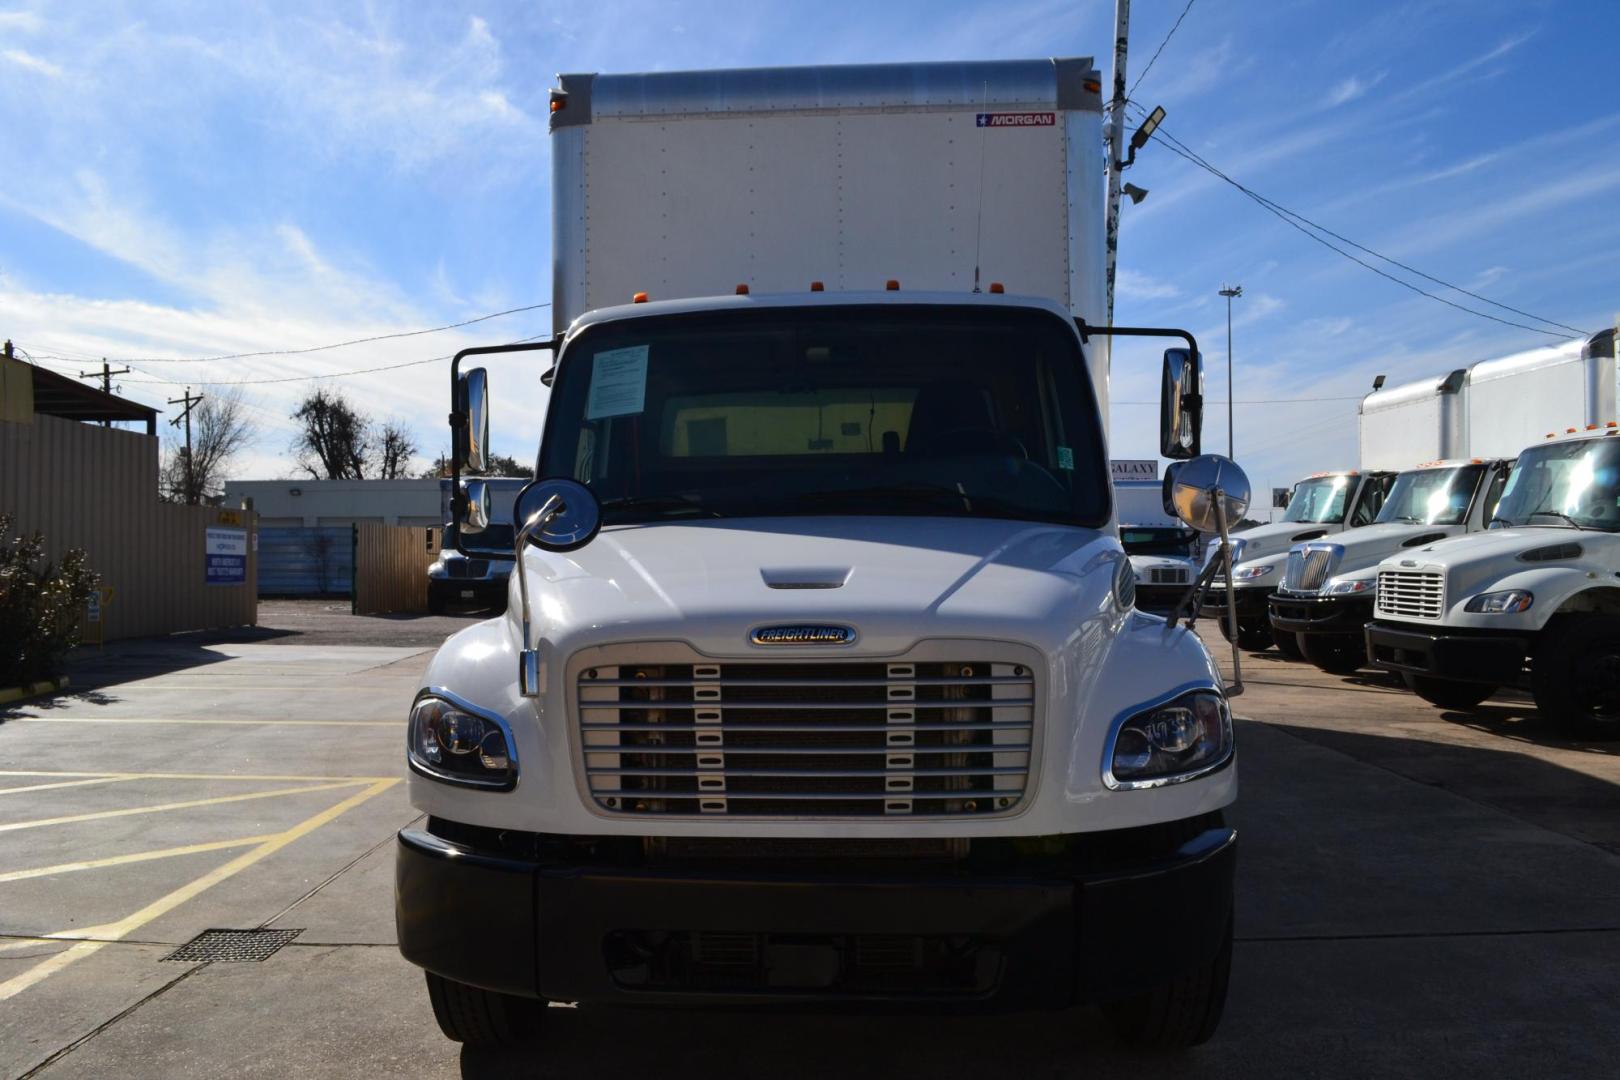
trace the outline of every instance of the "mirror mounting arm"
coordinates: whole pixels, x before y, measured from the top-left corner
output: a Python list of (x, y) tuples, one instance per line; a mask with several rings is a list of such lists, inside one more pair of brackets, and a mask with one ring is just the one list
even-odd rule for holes
[(1195, 355), (1199, 352), (1195, 337), (1186, 330), (1171, 328), (1109, 326), (1104, 327), (1089, 325), (1082, 319), (1076, 318), (1075, 323), (1083, 344), (1088, 343), (1090, 336), (1171, 337), (1178, 338), (1186, 342), (1191, 353)]
[[(555, 353), (560, 349), (561, 335), (543, 341), (472, 347), (461, 350), (453, 356), (450, 371), (452, 408), (449, 414), (449, 423), (451, 430), (451, 497), (452, 519), (458, 526), (467, 513), (466, 497), (461, 485), (463, 462), (461, 430), (465, 425), (465, 418), (459, 407), (460, 381), (460, 368), (465, 357), (546, 350)], [(466, 557), (474, 554), (463, 547), (459, 527), (454, 532), (454, 549)]]

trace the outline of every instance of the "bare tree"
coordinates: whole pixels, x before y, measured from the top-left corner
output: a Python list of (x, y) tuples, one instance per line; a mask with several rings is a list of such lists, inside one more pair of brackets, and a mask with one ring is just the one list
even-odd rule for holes
[(256, 428), (247, 417), (240, 391), (206, 395), (193, 411), (191, 425), (192, 439), (189, 460), (184, 442), (172, 437), (165, 447), (159, 477), (161, 497), (168, 501), (194, 505), (222, 493), (225, 476), (232, 458), (256, 433)]
[[(533, 467), (519, 462), (511, 456), (491, 454), (489, 465), (482, 476), (529, 478), (535, 473)], [(421, 478), (445, 478), (451, 476), (451, 463), (448, 453), (441, 453), (429, 468), (418, 474)]]
[(307, 395), (291, 417), (300, 425), (292, 447), (297, 457), (297, 466), (315, 479), (359, 479), (365, 477), (370, 438), (370, 420), (348, 403), (341, 391), (319, 388)]
[(406, 478), (411, 461), (417, 450), (412, 432), (398, 419), (391, 419), (383, 424), (372, 439), (372, 449), (378, 476), (383, 479)]

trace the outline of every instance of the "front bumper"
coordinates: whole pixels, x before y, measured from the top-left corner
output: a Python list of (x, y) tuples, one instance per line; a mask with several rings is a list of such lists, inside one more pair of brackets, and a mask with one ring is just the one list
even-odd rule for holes
[[(516, 995), (554, 1000), (682, 1006), (891, 1004), (1000, 1010), (1066, 1006), (1137, 995), (1216, 955), (1231, 918), (1237, 833), (1210, 814), (1200, 819), (1105, 834), (1012, 842), (985, 866), (905, 864), (873, 858), (800, 864), (765, 857), (678, 865), (638, 865), (628, 851), (579, 850), (588, 838), (523, 836), (526, 855), (483, 849), (467, 838), (500, 837), (510, 850), (509, 835), (430, 821), (431, 831), (400, 832), (396, 870), (396, 919), (404, 958), (452, 980)], [(1081, 856), (1022, 858), (1018, 844), (1048, 847), (1072, 842)], [(1162, 850), (1150, 859), (1120, 862), (1149, 833)]]
[[(1275, 587), (1250, 586), (1234, 588), (1236, 614), (1240, 623), (1265, 622), (1268, 617), (1268, 600), (1276, 592)], [(1199, 613), (1202, 618), (1224, 619), (1226, 615), (1227, 595), (1225, 583), (1215, 583), (1206, 592)]]
[(1368, 657), (1372, 665), (1381, 669), (1454, 681), (1512, 685), (1520, 681), (1525, 661), (1531, 650), (1531, 639), (1520, 634), (1483, 631), (1468, 632), (1437, 628), (1429, 630), (1382, 622), (1370, 622), (1365, 627)]
[(1191, 588), (1191, 584), (1157, 585), (1146, 585), (1140, 583), (1136, 584), (1136, 606), (1143, 610), (1158, 613), (1168, 613), (1174, 610)]
[(1361, 635), (1373, 612), (1373, 599), (1371, 593), (1360, 595), (1312, 596), (1276, 592), (1269, 599), (1269, 619), (1274, 630), (1287, 633), (1314, 634)]

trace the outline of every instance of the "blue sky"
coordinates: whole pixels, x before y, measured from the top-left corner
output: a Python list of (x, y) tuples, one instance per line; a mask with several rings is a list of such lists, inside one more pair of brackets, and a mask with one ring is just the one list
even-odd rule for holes
[[(1107, 55), (1112, 2), (864, 3), (103, 4), (0, 2), (0, 334), (76, 373), (79, 358), (200, 356), (299, 346), (446, 323), (550, 298), (547, 91), (556, 72), (1070, 55)], [(1165, 129), (1241, 182), (1359, 242), (1515, 307), (1589, 330), (1613, 324), (1620, 304), (1620, 92), (1604, 58), (1620, 27), (1620, 6), (1607, 0), (1396, 2), (1198, 0), (1134, 97), (1168, 109)], [(1123, 213), (1118, 322), (1186, 325), (1200, 337), (1211, 372), (1211, 398), (1225, 399), (1224, 281), (1244, 285), (1235, 313), (1238, 455), (1261, 491), (1312, 470), (1355, 463), (1355, 401), (1378, 372), (1398, 382), (1555, 339), (1473, 317), (1414, 295), (1332, 254), (1161, 146), (1150, 143), (1127, 178), (1152, 194)], [(180, 389), (138, 379), (269, 378), (397, 363), (548, 330), (544, 309), (446, 333), (292, 357), (200, 364), (142, 364), (122, 382), (127, 395), (158, 404)], [(425, 450), (443, 444), (445, 364), (339, 381), (358, 402), (413, 425)], [(1144, 345), (1115, 353), (1114, 455), (1150, 455), (1155, 396), (1157, 351)], [(244, 386), (259, 434), (238, 475), (291, 476), (286, 415), (306, 384)], [(497, 447), (530, 458), (539, 400), (530, 373), (498, 368)], [(1182, 0), (1136, 0), (1131, 81), (1183, 8)], [(1225, 446), (1224, 405), (1212, 409), (1208, 443)], [(1339, 400), (1241, 404), (1304, 397)]]

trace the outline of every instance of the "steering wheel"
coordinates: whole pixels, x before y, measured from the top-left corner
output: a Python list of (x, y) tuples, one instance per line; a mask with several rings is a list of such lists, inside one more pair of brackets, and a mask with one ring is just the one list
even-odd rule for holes
[(957, 454), (991, 452), (1006, 453), (1026, 461), (1030, 459), (1027, 449), (1020, 440), (1008, 433), (994, 428), (972, 427), (958, 427), (928, 433), (924, 438), (916, 440), (907, 449), (922, 452), (941, 452)]

